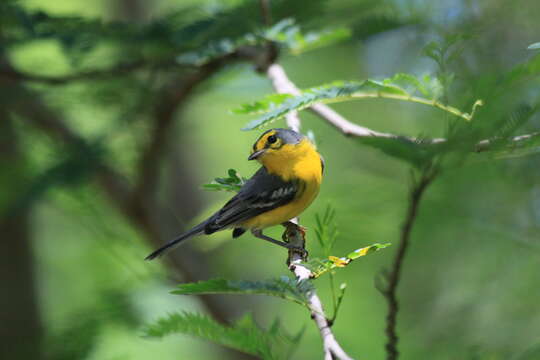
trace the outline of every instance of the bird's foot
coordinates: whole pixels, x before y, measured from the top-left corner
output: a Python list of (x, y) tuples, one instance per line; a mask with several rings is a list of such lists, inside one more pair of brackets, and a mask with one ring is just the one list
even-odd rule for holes
[(295, 235), (295, 232), (299, 232), (304, 240), (307, 230), (307, 228), (297, 224), (290, 221), (286, 222), (281, 224), (286, 228), (282, 236), (282, 240), (287, 243), (290, 242), (289, 238)]

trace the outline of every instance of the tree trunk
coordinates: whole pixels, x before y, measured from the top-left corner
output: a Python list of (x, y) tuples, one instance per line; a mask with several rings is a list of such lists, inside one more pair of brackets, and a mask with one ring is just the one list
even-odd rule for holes
[(2, 290), (0, 297), (0, 359), (42, 359), (41, 341), (43, 336), (37, 298), (31, 242), (30, 221), (30, 208), (16, 206), (17, 197), (20, 187), (24, 182), (26, 172), (22, 153), (18, 147), (17, 139), (14, 132), (12, 120), (4, 107), (0, 107), (0, 232), (2, 239), (0, 243), (0, 252), (2, 256), (0, 263), (0, 282)]

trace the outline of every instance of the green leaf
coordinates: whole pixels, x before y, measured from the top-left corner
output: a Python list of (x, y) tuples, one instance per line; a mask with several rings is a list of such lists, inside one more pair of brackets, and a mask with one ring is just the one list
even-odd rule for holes
[(307, 305), (305, 294), (309, 290), (311, 286), (309, 282), (298, 282), (294, 279), (284, 276), (277, 279), (273, 279), (262, 281), (215, 279), (193, 283), (180, 284), (177, 290), (172, 291), (173, 294), (184, 295), (219, 294), (259, 294), (273, 296), (288, 300), (303, 305)]
[[(273, 121), (283, 118), (289, 113), (293, 111), (299, 111), (309, 107), (316, 103), (334, 103), (367, 98), (384, 98), (417, 103), (435, 107), (469, 121), (472, 119), (471, 115), (463, 112), (456, 108), (441, 103), (432, 98), (419, 97), (414, 95), (415, 91), (429, 93), (427, 87), (423, 86), (423, 82), (420, 80), (412, 81), (412, 75), (399, 74), (395, 80), (392, 78), (381, 81), (371, 80), (366, 80), (362, 82), (337, 82), (306, 90), (301, 95), (286, 99), (278, 106), (265, 114), (247, 124), (242, 130), (252, 130), (268, 124)], [(395, 83), (402, 82), (406, 79), (409, 86), (415, 84), (414, 89), (408, 91)]]
[(287, 94), (269, 94), (264, 99), (248, 104), (243, 104), (236, 108), (230, 111), (235, 114), (249, 114), (247, 115), (261, 114), (269, 111), (275, 108), (280, 105), (286, 100), (293, 97), (293, 95)]
[(417, 167), (420, 167), (430, 161), (433, 157), (442, 152), (445, 148), (444, 143), (434, 144), (426, 139), (425, 141), (421, 138), (414, 140), (412, 140), (406, 137), (396, 136), (391, 137), (359, 137), (354, 139), (355, 142), (372, 147), (388, 155), (407, 162)]
[(248, 179), (240, 177), (235, 169), (228, 169), (228, 177), (224, 178), (215, 178), (212, 183), (204, 184), (202, 186), (203, 189), (210, 191), (221, 191), (238, 192)]
[(266, 39), (277, 43), (290, 50), (292, 54), (297, 55), (315, 49), (333, 44), (350, 38), (352, 32), (347, 28), (326, 29), (321, 31), (315, 32), (302, 33), (300, 27), (296, 25), (293, 19), (284, 19), (276, 24), (268, 30), (264, 31), (262, 36)]
[(317, 227), (315, 231), (318, 241), (320, 245), (323, 250), (325, 256), (329, 256), (332, 249), (339, 233), (335, 224), (335, 210), (332, 206), (328, 205), (325, 210), (324, 214), (317, 213), (315, 216)]
[(237, 38), (226, 38), (210, 41), (201, 49), (195, 51), (187, 52), (177, 57), (177, 61), (181, 64), (200, 66), (216, 58), (231, 54), (243, 47), (261, 46), (271, 41), (289, 50), (294, 54), (298, 54), (344, 40), (350, 37), (350, 30), (343, 28), (313, 32), (303, 34), (299, 26), (295, 24), (294, 19), (284, 19), (271, 27), (245, 34)]
[(146, 328), (144, 332), (145, 336), (153, 338), (160, 338), (172, 334), (183, 334), (206, 340), (250, 354), (271, 360), (285, 358), (282, 354), (286, 354), (292, 346), (296, 346), (297, 342), (292, 342), (299, 337), (288, 335), (280, 328), (279, 323), (275, 322), (270, 331), (260, 328), (255, 322), (251, 315), (247, 315), (240, 319), (231, 326), (223, 325), (204, 315), (186, 312), (174, 313), (160, 319)]
[(540, 49), (540, 42), (536, 43), (534, 43), (530, 45), (529, 45), (527, 49), (531, 49), (529, 50), (536, 49)]
[(339, 268), (345, 267), (349, 264), (356, 259), (378, 251), (392, 245), (389, 243), (382, 244), (376, 243), (369, 246), (362, 248), (356, 250), (350, 253), (343, 257), (329, 256), (327, 260), (312, 260), (306, 265), (311, 269), (313, 278), (317, 278), (326, 273), (334, 269)]

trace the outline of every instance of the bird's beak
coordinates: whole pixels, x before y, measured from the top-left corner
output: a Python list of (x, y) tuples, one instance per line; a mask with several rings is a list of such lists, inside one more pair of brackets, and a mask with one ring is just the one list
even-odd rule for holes
[(254, 160), (258, 158), (260, 156), (265, 152), (266, 152), (266, 149), (262, 149), (257, 151), (256, 151), (251, 154), (248, 158), (248, 160)]

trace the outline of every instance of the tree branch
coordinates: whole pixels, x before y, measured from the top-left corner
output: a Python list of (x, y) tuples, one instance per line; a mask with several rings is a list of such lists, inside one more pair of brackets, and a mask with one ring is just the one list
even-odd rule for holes
[(167, 68), (177, 66), (177, 65), (174, 59), (167, 59), (169, 60), (156, 61), (140, 60), (129, 63), (119, 64), (113, 66), (109, 68), (90, 70), (68, 75), (56, 76), (49, 76), (45, 75), (31, 74), (17, 70), (9, 66), (0, 68), (0, 77), (1, 77), (11, 80), (33, 82), (41, 83), (51, 85), (62, 85), (77, 81), (94, 80), (117, 76), (121, 76), (131, 72), (145, 68), (154, 67)]
[[(98, 185), (107, 196), (111, 203), (132, 225), (140, 230), (152, 247), (161, 247), (164, 241), (158, 222), (164, 216), (161, 209), (140, 199), (140, 201), (133, 201), (132, 191), (124, 176), (105, 164), (99, 164), (96, 168), (96, 180)], [(61, 118), (46, 106), (31, 92), (20, 86), (13, 86), (11, 90), (20, 92), (19, 102), (10, 104), (13, 110), (53, 139), (60, 139), (62, 143), (78, 146), (85, 146), (86, 141), (67, 126)], [(205, 276), (206, 269), (203, 258), (199, 255), (195, 256), (189, 249), (189, 247), (185, 247), (182, 252), (176, 252), (167, 263), (173, 272), (180, 273), (184, 281), (195, 281)], [(201, 296), (200, 300), (208, 311), (214, 318), (223, 323), (228, 323), (229, 313), (221, 298)]]
[(418, 209), (423, 195), (428, 186), (432, 183), (438, 173), (433, 167), (424, 169), (419, 180), (413, 183), (410, 193), (409, 204), (404, 223), (403, 223), (401, 232), (399, 245), (393, 261), (391, 271), (383, 274), (387, 282), (385, 286), (378, 286), (378, 290), (383, 294), (386, 299), (388, 304), (387, 323), (386, 329), (387, 341), (386, 347), (387, 355), (386, 360), (396, 360), (399, 354), (397, 349), (398, 339), (396, 332), (396, 326), (397, 314), (399, 310), (399, 305), (396, 293), (400, 278), (403, 263), (410, 240), (411, 231), (417, 216)]
[[(288, 78), (282, 66), (276, 63), (274, 63), (267, 67), (266, 72), (267, 76), (271, 81), (274, 89), (277, 93), (282, 94), (287, 93), (299, 96), (300, 92), (295, 86)], [(297, 111), (292, 111), (286, 114), (286, 122), (288, 127), (295, 131), (300, 132), (301, 121), (300, 120)]]
[(138, 170), (137, 172), (138, 176), (133, 194), (134, 198), (147, 197), (153, 193), (159, 174), (159, 168), (164, 150), (167, 147), (169, 131), (174, 121), (174, 115), (177, 111), (179, 106), (185, 104), (188, 98), (192, 95), (195, 88), (220, 70), (227, 64), (233, 61), (240, 59), (236, 54), (232, 54), (214, 60), (204, 65), (183, 79), (176, 79), (168, 86), (166, 86), (159, 98), (159, 102), (155, 109), (152, 126), (150, 133), (150, 140), (141, 155), (137, 166)]
[[(306, 294), (311, 316), (319, 330), (323, 342), (324, 360), (338, 359), (343, 360), (352, 360), (341, 347), (337, 341), (331, 329), (331, 324), (325, 314), (320, 299), (313, 287)], [(289, 269), (294, 273), (298, 282), (305, 281), (310, 281), (311, 275), (311, 271), (301, 263), (307, 255), (305, 248), (305, 232), (302, 227), (296, 224), (297, 219), (293, 219), (286, 224), (285, 236), (287, 237), (289, 243), (298, 249), (303, 249), (301, 251), (290, 249), (288, 259)], [(277, 93), (290, 93), (296, 89), (297, 94), (299, 91), (286, 75), (282, 66), (276, 63), (270, 63), (266, 69), (267, 77), (271, 80), (273, 87)], [(288, 127), (295, 131), (299, 132), (301, 123), (297, 110), (286, 114), (286, 122)]]
[[(364, 127), (351, 122), (328, 106), (324, 104), (317, 103), (310, 106), (308, 110), (324, 120), (346, 136), (357, 137), (373, 137), (402, 139), (414, 142), (420, 141), (417, 138), (381, 132)], [(279, 93), (290, 94), (296, 96), (301, 95), (301, 91), (296, 86), (289, 78), (281, 65), (274, 63), (267, 68), (267, 76), (271, 79), (274, 89)], [(540, 138), (540, 132), (517, 136), (506, 140), (509, 148), (517, 147), (522, 143), (536, 138)], [(493, 146), (497, 141), (500, 145), (500, 139), (483, 139), (470, 148), (470, 152), (483, 152), (491, 150)], [(286, 115), (286, 119), (288, 126), (294, 129), (299, 129), (300, 121), (296, 111), (292, 111)], [(422, 144), (427, 145), (432, 145), (441, 144), (449, 141), (444, 138), (434, 138), (432, 139), (422, 139)]]
[[(340, 359), (338, 360), (352, 360), (352, 358), (345, 352), (337, 341), (331, 329), (331, 324), (325, 314), (320, 299), (316, 293), (315, 288), (311, 288), (306, 294), (307, 300), (311, 314), (311, 316), (319, 330), (323, 342), (324, 360)], [(304, 249), (300, 251), (290, 248), (288, 260), (289, 268), (295, 275), (298, 282), (307, 281), (311, 281), (311, 271), (302, 264), (302, 262), (307, 253), (305, 250), (305, 232), (303, 228), (292, 222), (287, 222), (285, 233), (289, 243), (298, 249)]]

